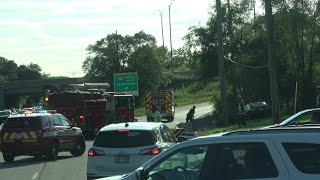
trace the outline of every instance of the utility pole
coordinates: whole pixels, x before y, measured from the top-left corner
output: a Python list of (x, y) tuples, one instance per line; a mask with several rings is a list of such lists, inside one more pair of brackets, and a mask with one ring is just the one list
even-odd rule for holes
[(220, 83), (221, 99), (221, 105), (223, 113), (224, 121), (224, 126), (227, 127), (228, 125), (229, 114), (228, 113), (228, 108), (226, 92), (225, 72), (224, 55), (223, 41), (222, 26), (222, 17), (221, 0), (216, 0), (217, 21), (218, 33), (218, 48), (219, 68)]
[(159, 10), (159, 11), (161, 18), (161, 24), (162, 38), (162, 45), (164, 49), (164, 36), (163, 23), (163, 18), (162, 11)]
[(274, 30), (273, 26), (272, 9), (272, 0), (265, 0), (265, 10), (267, 33), (267, 51), (269, 67), (270, 84), (270, 88), (272, 105), (272, 116), (275, 123), (278, 123), (280, 120), (280, 115), (279, 96), (278, 88), (277, 73), (277, 65), (274, 56), (275, 53), (274, 48)]
[(173, 71), (173, 61), (172, 63), (173, 58), (172, 60), (173, 56), (172, 43), (172, 37), (171, 22), (171, 6), (173, 1), (172, 1), (169, 6), (169, 24), (170, 38), (170, 50), (171, 48), (170, 53), (171, 67)]

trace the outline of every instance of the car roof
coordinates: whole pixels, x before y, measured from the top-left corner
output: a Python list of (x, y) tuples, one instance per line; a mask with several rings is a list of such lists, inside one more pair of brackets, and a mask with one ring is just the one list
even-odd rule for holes
[(8, 118), (13, 118), (28, 117), (34, 117), (45, 116), (49, 116), (54, 114), (44, 112), (42, 113), (30, 113), (18, 114), (12, 115)]
[(280, 139), (278, 138), (290, 139), (294, 140), (298, 138), (296, 137), (301, 137), (305, 136), (310, 137), (310, 136), (319, 138), (318, 136), (320, 131), (320, 126), (316, 127), (293, 127), (295, 128), (290, 127), (266, 129), (259, 129), (243, 131), (226, 132), (197, 137), (190, 140), (186, 141), (186, 143), (192, 143), (205, 141), (220, 140), (241, 139), (273, 139)]
[[(163, 125), (163, 123), (147, 122), (127, 122), (129, 123), (125, 123), (111, 124), (106, 126), (101, 129), (100, 131), (110, 131), (122, 129), (139, 130), (150, 130), (158, 128), (162, 125)], [(126, 126), (127, 124), (127, 128)]]

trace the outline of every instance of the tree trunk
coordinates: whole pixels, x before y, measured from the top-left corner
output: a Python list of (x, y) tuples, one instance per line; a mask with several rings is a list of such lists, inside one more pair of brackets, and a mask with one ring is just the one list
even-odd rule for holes
[(277, 68), (276, 66), (277, 64), (274, 57), (275, 52), (274, 49), (274, 31), (272, 13), (272, 0), (265, 0), (265, 13), (266, 19), (267, 35), (267, 39), (268, 59), (269, 65), (270, 87), (272, 106), (272, 114), (274, 122), (277, 123), (280, 121), (280, 115), (279, 98), (278, 87), (277, 72)]

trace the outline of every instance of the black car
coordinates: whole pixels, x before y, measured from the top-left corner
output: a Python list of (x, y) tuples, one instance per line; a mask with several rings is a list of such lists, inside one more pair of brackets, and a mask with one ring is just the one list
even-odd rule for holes
[(248, 118), (251, 119), (263, 117), (268, 116), (270, 113), (270, 108), (266, 102), (253, 102), (255, 103), (250, 103), (245, 106), (245, 112)]
[(70, 151), (73, 156), (81, 156), (85, 151), (85, 141), (80, 128), (74, 127), (72, 125), (63, 115), (55, 113), (31, 113), (15, 115), (9, 117), (7, 122), (3, 126), (0, 132), (0, 149), (3, 154), (3, 159), (7, 162), (12, 162), (16, 156), (28, 155), (33, 156), (40, 157), (44, 155), (52, 160), (56, 160), (58, 152), (66, 151)]

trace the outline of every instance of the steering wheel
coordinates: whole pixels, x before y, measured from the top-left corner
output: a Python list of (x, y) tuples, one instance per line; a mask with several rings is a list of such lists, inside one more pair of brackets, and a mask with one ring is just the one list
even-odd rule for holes
[[(188, 170), (185, 168), (181, 166), (177, 166), (173, 169), (176, 171), (182, 174), (183, 175), (185, 175), (186, 179), (187, 179), (191, 180), (192, 178)], [(179, 169), (183, 171), (183, 173), (179, 172)]]

